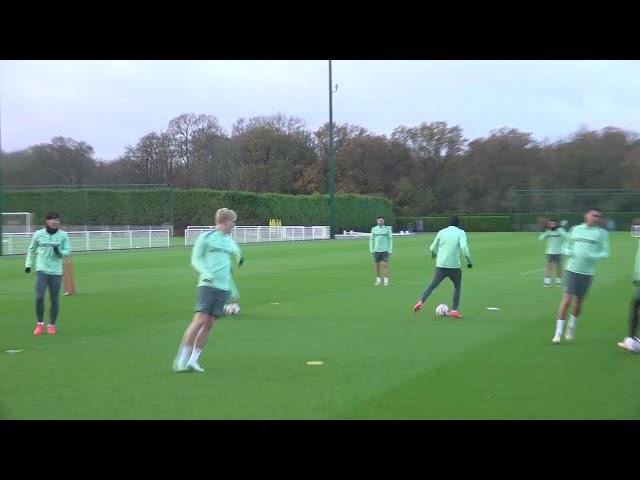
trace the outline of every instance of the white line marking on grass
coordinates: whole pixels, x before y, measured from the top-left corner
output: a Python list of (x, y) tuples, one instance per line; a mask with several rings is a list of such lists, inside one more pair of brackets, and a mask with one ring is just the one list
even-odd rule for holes
[(530, 271), (521, 273), (523, 275), (525, 275), (542, 271), (546, 268), (542, 267), (535, 270)]
[(18, 353), (23, 351), (23, 349), (11, 349), (6, 351), (8, 353)]

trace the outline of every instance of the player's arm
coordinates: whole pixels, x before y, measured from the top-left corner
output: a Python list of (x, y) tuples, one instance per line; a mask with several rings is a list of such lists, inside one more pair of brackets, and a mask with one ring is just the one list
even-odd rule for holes
[(460, 248), (466, 260), (468, 268), (472, 268), (472, 262), (468, 245), (466, 234), (465, 232), (462, 232), (459, 242)]
[(60, 247), (56, 247), (57, 250), (56, 253), (58, 256), (65, 257), (70, 256), (71, 252), (71, 247), (68, 236), (65, 234), (61, 242)]
[(206, 244), (204, 240), (206, 234), (202, 234), (197, 240), (192, 250), (191, 264), (194, 269), (206, 278), (210, 280), (213, 276), (212, 273), (208, 270), (205, 259), (206, 257)]
[(33, 257), (36, 253), (38, 247), (37, 234), (34, 234), (28, 247), (27, 252), (25, 264), (25, 272), (30, 273), (32, 265)]
[(240, 298), (239, 292), (232, 275), (231, 279), (230, 292), (230, 299), (237, 302)]
[(440, 236), (440, 232), (439, 231), (435, 238), (430, 247), (430, 251), (432, 256), (432, 258), (436, 257), (438, 250)]
[(388, 253), (391, 254), (393, 249), (393, 240), (392, 227), (388, 227), (388, 232), (389, 246)]
[(374, 230), (375, 226), (371, 229), (371, 233), (369, 239), (369, 247), (370, 253), (373, 253), (374, 249)]
[(568, 257), (572, 257), (573, 255), (573, 244), (574, 242), (572, 238), (573, 228), (572, 228), (570, 232), (567, 235), (565, 241), (563, 245), (563, 252), (564, 256)]
[(244, 257), (240, 248), (236, 243), (233, 252), (237, 262), (238, 266), (241, 267), (244, 263)]
[(603, 259), (609, 257), (609, 236), (607, 231), (603, 229), (601, 238), (600, 243), (600, 248), (598, 252), (591, 254), (591, 258), (596, 259)]

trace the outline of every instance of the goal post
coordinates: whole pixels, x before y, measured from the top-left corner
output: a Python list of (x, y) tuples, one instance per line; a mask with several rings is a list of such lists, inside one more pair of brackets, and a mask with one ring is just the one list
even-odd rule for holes
[(1, 213), (3, 229), (2, 228), (3, 233), (32, 233), (33, 219), (33, 214), (30, 212), (3, 212)]

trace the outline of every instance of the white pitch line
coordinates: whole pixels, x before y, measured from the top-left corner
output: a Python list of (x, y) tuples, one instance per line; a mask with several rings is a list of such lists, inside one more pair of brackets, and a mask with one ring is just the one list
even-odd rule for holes
[(521, 273), (523, 275), (539, 272), (544, 270), (546, 268), (542, 267), (535, 270), (530, 271)]

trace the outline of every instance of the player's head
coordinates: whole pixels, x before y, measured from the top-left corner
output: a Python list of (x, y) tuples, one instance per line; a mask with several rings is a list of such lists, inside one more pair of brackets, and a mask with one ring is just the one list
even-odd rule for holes
[(382, 216), (378, 216), (377, 219), (377, 224), (381, 226), (384, 225), (385, 221), (384, 217)]
[(598, 224), (602, 218), (602, 213), (600, 209), (593, 207), (595, 208), (590, 208), (585, 212), (584, 219), (585, 223), (590, 227)]
[(459, 216), (455, 215), (450, 218), (449, 225), (452, 226), (459, 227), (460, 223), (460, 219)]
[(60, 215), (56, 212), (50, 212), (45, 216), (47, 228), (48, 227), (52, 229), (58, 229), (60, 224)]
[(227, 234), (231, 232), (234, 226), (237, 219), (237, 214), (232, 210), (226, 208), (222, 208), (217, 211), (215, 215), (216, 229), (222, 231)]
[(556, 230), (558, 227), (558, 223), (557, 219), (553, 218), (551, 219), (549, 219), (547, 223), (548, 228), (552, 230)]

